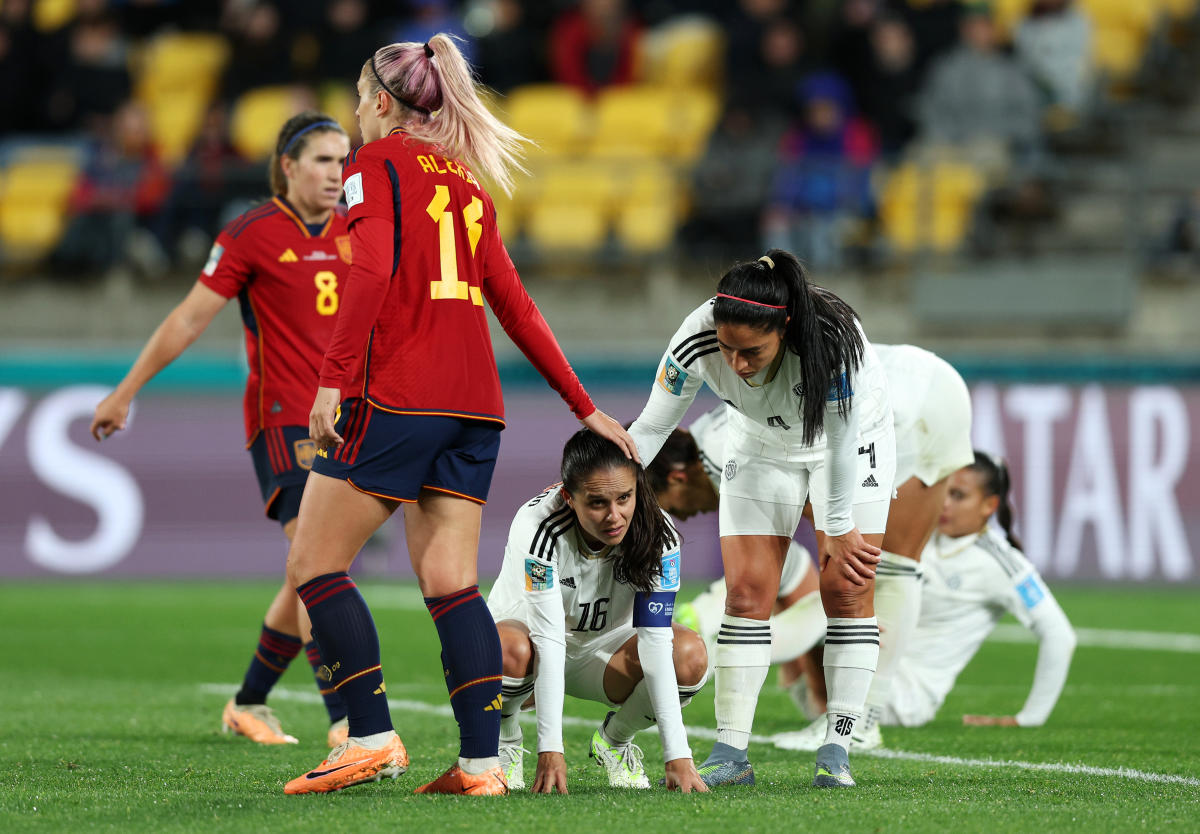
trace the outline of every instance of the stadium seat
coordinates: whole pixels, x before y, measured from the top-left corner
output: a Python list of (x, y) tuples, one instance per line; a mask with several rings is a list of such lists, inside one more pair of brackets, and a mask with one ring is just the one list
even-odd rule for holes
[(618, 198), (618, 192), (625, 183), (619, 167), (611, 163), (581, 160), (553, 162), (542, 168), (539, 177), (538, 202), (557, 204), (585, 204), (595, 209), (604, 217), (608, 214), (614, 201)]
[(148, 111), (154, 140), (168, 163), (176, 162), (184, 157), (192, 145), (217, 88), (220, 73), (228, 59), (229, 47), (221, 36), (196, 33), (163, 35), (153, 39), (141, 53), (136, 85), (137, 95)]
[(209, 102), (208, 96), (193, 92), (179, 92), (172, 96), (158, 98), (147, 104), (151, 132), (156, 146), (165, 162), (171, 164), (182, 160), (188, 153), (202, 124)]
[(667, 88), (644, 85), (609, 88), (601, 92), (596, 102), (596, 119), (590, 145), (590, 154), (595, 157), (622, 158), (662, 156), (671, 150), (675, 128), (675, 96)]
[(35, 260), (47, 254), (57, 242), (65, 226), (67, 203), (79, 174), (79, 160), (71, 150), (31, 148), (19, 152), (0, 178), (0, 244), (7, 260)]
[(32, 16), (34, 25), (37, 30), (44, 33), (56, 31), (68, 23), (76, 16), (76, 0), (36, 0)]
[(343, 82), (337, 81), (324, 83), (319, 90), (319, 109), (335, 119), (352, 138), (357, 134), (357, 119), (355, 112), (358, 103), (351, 88)]
[(1131, 2), (1127, 0), (1080, 0), (1079, 7), (1094, 22), (1092, 60), (1095, 65), (1114, 79), (1126, 78), (1135, 73), (1140, 66), (1147, 42), (1159, 17), (1158, 11), (1151, 2)]
[(694, 162), (702, 155), (711, 134), (720, 117), (721, 111), (721, 100), (713, 91), (700, 88), (686, 88), (680, 90), (675, 97), (675, 125), (673, 155), (681, 161)]
[(699, 87), (715, 90), (720, 87), (724, 68), (724, 37), (719, 25), (710, 19), (697, 15), (681, 17), (656, 28), (643, 37), (639, 44), (639, 65), (638, 78), (645, 83), (682, 88)]
[(273, 152), (280, 126), (289, 118), (304, 109), (292, 88), (285, 86), (270, 86), (252, 89), (238, 98), (234, 105), (230, 125), (230, 136), (235, 149), (246, 158), (255, 159), (267, 157)]
[(513, 90), (500, 107), (508, 124), (522, 134), (535, 141), (543, 153), (552, 155), (569, 154), (578, 151), (589, 128), (589, 106), (580, 92), (566, 85), (537, 84), (519, 87)]
[(596, 253), (604, 244), (607, 236), (607, 224), (601, 211), (584, 203), (561, 203), (541, 202), (531, 208), (525, 227), (527, 240), (545, 254), (567, 253), (579, 255)]
[(940, 253), (949, 253), (960, 247), (970, 229), (973, 211), (985, 185), (982, 175), (969, 165), (955, 162), (939, 162), (930, 167), (906, 163), (889, 175), (882, 188), (880, 199), (880, 215), (885, 237), (897, 252), (908, 253), (927, 248)]
[(629, 253), (644, 254), (663, 251), (671, 245), (675, 236), (677, 226), (675, 207), (669, 202), (638, 202), (627, 204), (619, 213), (615, 226), (617, 242)]

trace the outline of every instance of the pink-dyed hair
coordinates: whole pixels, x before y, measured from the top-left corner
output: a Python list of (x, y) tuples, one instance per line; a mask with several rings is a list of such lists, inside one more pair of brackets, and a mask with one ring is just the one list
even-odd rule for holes
[[(497, 119), (482, 102), (470, 67), (450, 36), (439, 32), (428, 41), (433, 56), (427, 56), (424, 44), (410, 42), (393, 44), (380, 48), (374, 55), (375, 69), (390, 94), (401, 99), (398, 103), (412, 114), (405, 121), (406, 131), (415, 138), (439, 146), (449, 157), (465, 161), (470, 168), (495, 183), (509, 195), (512, 191), (514, 172), (525, 172), (520, 160), (524, 137)], [(368, 61), (363, 66), (363, 77), (373, 95), (383, 90)], [(412, 109), (412, 105), (430, 111), (426, 114)]]

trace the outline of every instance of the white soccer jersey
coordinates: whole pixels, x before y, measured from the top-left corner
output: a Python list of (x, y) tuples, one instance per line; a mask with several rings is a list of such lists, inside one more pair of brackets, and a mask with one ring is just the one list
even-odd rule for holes
[[(762, 441), (777, 457), (793, 462), (827, 462), (830, 505), (825, 511), (832, 522), (826, 532), (836, 536), (851, 530), (850, 507), (852, 503), (857, 449), (891, 433), (891, 414), (884, 374), (871, 345), (863, 335), (865, 349), (862, 363), (847, 384), (846, 376), (831, 381), (826, 391), (804, 392), (799, 358), (785, 347), (774, 363), (749, 380), (741, 379), (720, 356), (712, 309), (715, 299), (710, 299), (691, 313), (677, 331), (660, 363), (657, 378), (645, 409), (630, 429), (642, 460), (652, 460), (693, 401), (703, 382), (733, 409), (728, 416), (730, 434)], [(809, 445), (803, 444), (802, 398), (816, 394), (826, 401), (825, 434)], [(840, 402), (852, 393), (850, 413), (843, 419), (838, 412)]]
[(638, 649), (664, 747), (665, 761), (690, 757), (682, 719), (672, 653), (673, 641), (672, 620), (676, 593), (680, 585), (681, 554), (678, 542), (661, 553), (662, 571), (648, 591), (639, 591), (615, 579), (612, 562), (615, 547), (592, 551), (584, 541), (559, 485), (554, 485), (524, 505), (513, 519), (500, 574), (487, 599), (495, 620), (516, 619), (528, 625), (538, 658), (535, 700), (537, 707), (539, 752), (562, 752), (561, 724), (566, 664), (588, 655), (590, 646), (615, 630), (636, 628)]
[(721, 405), (705, 413), (695, 420), (688, 428), (698, 446), (702, 467), (719, 495), (725, 459), (725, 434), (728, 424), (728, 405)]
[(1052, 710), (1065, 682), (1075, 641), (1069, 621), (1032, 564), (997, 531), (991, 528), (982, 533), (954, 539), (936, 533), (923, 552), (921, 562), (923, 576), (921, 610), (917, 629), (900, 660), (899, 682), (919, 686), (933, 711), (943, 703), (957, 677), (1004, 614), (1011, 613), (1037, 636), (1040, 646), (1033, 687), (1017, 719), (1022, 726), (1042, 725)]

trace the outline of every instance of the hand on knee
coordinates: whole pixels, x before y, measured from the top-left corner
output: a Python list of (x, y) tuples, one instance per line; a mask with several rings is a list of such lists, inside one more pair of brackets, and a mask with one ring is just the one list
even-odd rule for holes
[(844, 577), (836, 576), (826, 579), (823, 575), (821, 585), (821, 596), (826, 615), (830, 617), (866, 617), (872, 615), (873, 583), (864, 586), (856, 584)]

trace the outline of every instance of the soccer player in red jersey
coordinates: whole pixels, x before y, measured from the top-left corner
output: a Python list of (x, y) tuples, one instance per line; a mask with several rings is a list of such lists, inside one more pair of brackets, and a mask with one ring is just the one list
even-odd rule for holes
[(508, 793), (498, 758), (502, 656), (496, 626), (477, 588), (477, 555), (482, 505), (486, 499), (504, 420), (501, 393), (483, 306), (486, 299), (507, 333), (586, 426), (636, 457), (631, 439), (617, 423), (594, 407), (519, 279), (497, 231), (493, 202), (475, 175), (479, 174), (508, 190), (521, 137), (494, 118), (479, 99), (468, 66), (451, 38), (439, 33), (427, 42), (383, 46), (365, 63), (358, 81), (358, 121), (366, 144), (352, 156), (344, 175), (354, 262), (310, 417), (310, 434), (321, 449), (308, 480), (287, 571), (308, 609), (314, 635), (348, 709), (350, 738), (316, 769), (287, 783), (286, 793), (326, 792), (404, 772), (409, 759), (390, 721), (376, 629), (367, 606), (346, 572), (366, 539), (402, 504), (411, 561), (439, 634), (446, 681), (461, 737), (458, 763), (417, 792), (490, 795)]
[[(144, 385), (181, 354), (201, 334), (228, 300), (237, 297), (243, 318), (250, 371), (244, 398), (246, 436), (269, 518), (279, 521), (289, 542), (294, 535), (300, 499), (317, 446), (309, 438), (308, 411), (351, 263), (347, 218), (336, 209), (341, 195), (341, 171), (349, 149), (348, 137), (335, 119), (310, 111), (291, 118), (280, 130), (269, 174), (274, 198), (238, 217), (218, 235), (208, 261), (192, 290), (159, 326), (120, 385), (97, 406), (90, 431), (98, 441), (125, 427), (131, 401)], [(311, 640), (307, 612), (286, 581), (267, 610), (260, 638), (240, 690), (223, 711), (224, 728), (265, 744), (295, 743), (297, 739), (285, 733), (265, 701), (270, 690), (302, 647), (306, 648), (331, 719), (331, 747), (345, 735), (345, 706), (323, 678), (319, 652)]]

